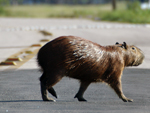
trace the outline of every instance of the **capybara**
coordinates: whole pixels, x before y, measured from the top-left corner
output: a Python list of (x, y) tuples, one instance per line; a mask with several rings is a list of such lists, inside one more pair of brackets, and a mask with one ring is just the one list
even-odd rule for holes
[(137, 66), (141, 64), (143, 62), (144, 56), (143, 52), (138, 48), (133, 45), (127, 45), (125, 42), (122, 44), (117, 43), (113, 45), (103, 46), (100, 45), (91, 41), (79, 37), (73, 36), (61, 36), (51, 41), (46, 44), (39, 50), (37, 58), (39, 66), (40, 66), (43, 72), (42, 76), (40, 78), (42, 99), (45, 101), (56, 101), (51, 98), (48, 97), (47, 91), (57, 98), (57, 95), (53, 87), (54, 85), (62, 79), (62, 77), (66, 76), (71, 78), (78, 79), (80, 82), (80, 86), (79, 90), (75, 96), (79, 101), (86, 101), (83, 97), (83, 95), (88, 86), (92, 83), (97, 82), (104, 82), (108, 84), (124, 102), (132, 102), (133, 100), (128, 98), (123, 94), (121, 80), (121, 76), (125, 67), (128, 66)]

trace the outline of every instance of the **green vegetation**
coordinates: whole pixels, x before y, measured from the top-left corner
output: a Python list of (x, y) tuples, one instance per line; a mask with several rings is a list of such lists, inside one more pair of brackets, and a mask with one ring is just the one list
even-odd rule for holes
[(106, 13), (102, 16), (102, 20), (111, 21), (123, 22), (134, 23), (150, 23), (150, 9), (142, 10), (140, 7), (140, 6), (139, 2), (134, 2), (136, 3), (132, 3), (128, 4), (128, 5), (127, 9), (121, 10), (117, 10), (112, 12), (108, 12)]
[(110, 12), (109, 12), (103, 15), (104, 16), (100, 19), (107, 21), (112, 21), (121, 22), (136, 23), (150, 23), (150, 10), (138, 10), (140, 11), (125, 10), (121, 11), (117, 10), (118, 11)]
[(57, 17), (86, 17), (90, 15), (91, 16), (95, 16), (99, 13), (97, 12), (111, 10), (111, 6), (107, 5), (87, 5), (89, 6), (85, 5), (86, 6), (78, 5), (19, 5), (17, 6), (6, 6), (5, 9), (11, 12), (5, 16), (9, 16), (8, 17), (10, 16), (15, 17), (31, 17), (40, 18)]
[(4, 4), (5, 6), (8, 5), (8, 1), (4, 0), (0, 0), (0, 16), (5, 16), (9, 14), (9, 12), (4, 8)]
[(150, 10), (141, 10), (140, 7), (139, 3), (137, 2), (131, 4), (125, 5), (128, 3), (124, 2), (120, 2), (122, 3), (117, 4), (117, 10), (113, 11), (112, 12), (112, 8), (111, 4), (101, 5), (13, 5), (15, 6), (8, 5), (4, 6), (6, 7), (0, 6), (0, 17), (23, 17), (42, 18), (53, 18), (57, 17), (62, 18), (81, 18), (96, 19), (100, 19), (106, 21), (126, 22), (131, 23), (150, 23)]

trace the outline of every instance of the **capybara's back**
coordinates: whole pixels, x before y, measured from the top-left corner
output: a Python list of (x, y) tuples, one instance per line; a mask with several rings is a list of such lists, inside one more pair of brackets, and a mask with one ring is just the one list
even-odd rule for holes
[(127, 45), (125, 42), (122, 44), (118, 44), (110, 46), (102, 46), (98, 44), (82, 38), (73, 36), (62, 36), (53, 40), (42, 47), (39, 51), (37, 59), (39, 65), (42, 69), (43, 70), (43, 74), (40, 78), (41, 84), (41, 91), (42, 97), (44, 101), (55, 101), (47, 96), (47, 91), (57, 98), (56, 92), (55, 91), (52, 86), (54, 85), (61, 80), (62, 77), (66, 76), (72, 78), (78, 79), (80, 82), (80, 88), (78, 92), (75, 96), (80, 101), (86, 101), (83, 97), (83, 95), (88, 86), (93, 82), (104, 82), (109, 84), (115, 91), (122, 100), (126, 102), (127, 101), (131, 102), (132, 100), (125, 97), (122, 91), (121, 82), (121, 78), (122, 72), (125, 66), (135, 66), (139, 65), (143, 62), (144, 56), (142, 51), (138, 48), (134, 46)]
[[(70, 77), (80, 79), (78, 80), (84, 79), (84, 81), (93, 81), (90, 75), (95, 71), (92, 71), (88, 68), (92, 68), (91, 69), (96, 67), (99, 68), (99, 65), (98, 60), (103, 60), (102, 55), (104, 54), (106, 54), (102, 51), (106, 49), (105, 48), (99, 45), (88, 40), (83, 39), (78, 37), (70, 36), (63, 36), (58, 38), (48, 43), (40, 49), (39, 53), (38, 54), (38, 62), (44, 71), (44, 72), (48, 71), (49, 72), (53, 72), (62, 73), (61, 77), (62, 76), (68, 76)], [(47, 75), (50, 77), (53, 75)]]

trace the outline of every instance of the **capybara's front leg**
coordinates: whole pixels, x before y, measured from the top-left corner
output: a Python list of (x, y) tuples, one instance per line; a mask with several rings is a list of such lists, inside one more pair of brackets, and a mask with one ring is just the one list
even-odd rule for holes
[(48, 97), (48, 95), (47, 91), (46, 86), (43, 85), (43, 83), (41, 83), (41, 93), (43, 101), (48, 101), (55, 102), (55, 100), (51, 98)]
[(76, 94), (74, 98), (76, 98), (80, 101), (86, 101), (83, 97), (83, 95), (85, 91), (89, 85), (90, 83), (81, 82), (79, 90), (77, 94)]
[(111, 83), (110, 86), (112, 87), (119, 97), (120, 98), (125, 102), (132, 102), (133, 100), (134, 99), (130, 99), (126, 97), (123, 93), (122, 88), (121, 80), (116, 80), (116, 81)]

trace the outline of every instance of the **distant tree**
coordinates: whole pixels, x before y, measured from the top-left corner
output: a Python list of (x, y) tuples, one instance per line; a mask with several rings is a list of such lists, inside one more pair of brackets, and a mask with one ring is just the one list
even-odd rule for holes
[(36, 0), (33, 0), (33, 3), (36, 3)]
[(112, 6), (113, 10), (116, 10), (116, 0), (112, 0)]

